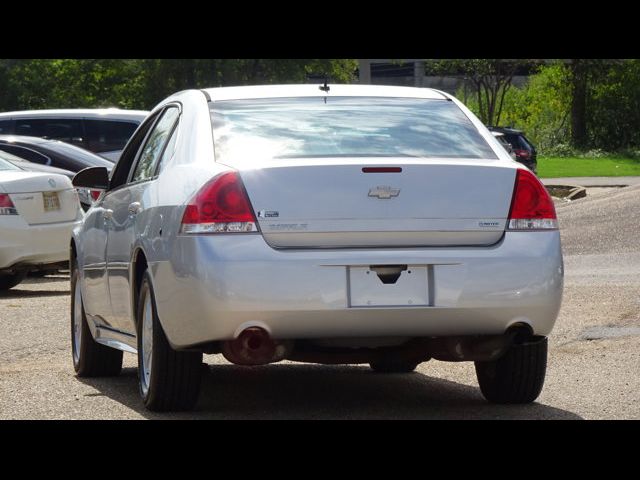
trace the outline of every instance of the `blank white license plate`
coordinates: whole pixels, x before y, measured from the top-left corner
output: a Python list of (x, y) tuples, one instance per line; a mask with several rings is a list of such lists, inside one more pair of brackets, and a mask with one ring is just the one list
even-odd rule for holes
[(60, 210), (60, 202), (58, 192), (43, 192), (43, 204), (45, 212), (52, 211)]
[(429, 306), (428, 266), (413, 266), (409, 265), (407, 269), (403, 271), (395, 283), (383, 283), (376, 272), (367, 267), (348, 267), (349, 293), (349, 306), (354, 307), (408, 306)]

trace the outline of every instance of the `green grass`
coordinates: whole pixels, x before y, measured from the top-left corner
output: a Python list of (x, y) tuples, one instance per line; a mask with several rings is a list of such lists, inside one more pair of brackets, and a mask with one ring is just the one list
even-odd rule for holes
[(537, 163), (538, 167), (538, 175), (542, 178), (567, 177), (620, 176), (640, 176), (640, 160), (629, 158), (610, 156), (612, 157), (592, 158), (576, 158), (568, 157), (564, 158), (550, 157), (538, 157)]

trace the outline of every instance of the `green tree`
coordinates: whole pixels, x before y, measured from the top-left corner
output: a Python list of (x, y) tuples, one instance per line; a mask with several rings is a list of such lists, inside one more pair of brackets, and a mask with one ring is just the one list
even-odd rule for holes
[(533, 60), (476, 59), (475, 59), (460, 59), (456, 60), (433, 60), (426, 62), (427, 73), (434, 75), (446, 75), (460, 78), (470, 85), (474, 93), (477, 107), (477, 113), (483, 123), (490, 125), (498, 125), (501, 120), (505, 96), (512, 86), (513, 77), (520, 67), (534, 63)]
[(640, 81), (640, 60), (634, 60), (607, 61), (606, 67), (601, 67), (598, 74), (592, 75), (588, 91), (588, 120), (587, 129), (590, 147), (606, 150), (635, 149), (640, 148)]
[(129, 60), (122, 60), (35, 59), (18, 61), (12, 65), (8, 72), (8, 80), (11, 85), (10, 90), (16, 91), (15, 102), (16, 108), (23, 109), (101, 107), (118, 107), (131, 108), (138, 106), (144, 85), (141, 81), (144, 73), (137, 62)]
[(333, 82), (349, 82), (353, 80), (357, 64), (355, 60), (335, 59), (28, 59), (24, 60), (0, 60), (0, 108), (5, 110), (14, 109), (70, 108), (91, 107), (113, 107), (149, 109), (170, 94), (183, 89), (268, 83), (292, 83), (305, 82), (311, 76), (326, 76)]

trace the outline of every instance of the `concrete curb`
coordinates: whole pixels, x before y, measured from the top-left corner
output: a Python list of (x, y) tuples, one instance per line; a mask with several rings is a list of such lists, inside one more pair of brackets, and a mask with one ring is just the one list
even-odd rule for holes
[(587, 190), (584, 186), (572, 185), (545, 185), (548, 191), (551, 196), (559, 199), (566, 200), (570, 201), (586, 197), (587, 195)]

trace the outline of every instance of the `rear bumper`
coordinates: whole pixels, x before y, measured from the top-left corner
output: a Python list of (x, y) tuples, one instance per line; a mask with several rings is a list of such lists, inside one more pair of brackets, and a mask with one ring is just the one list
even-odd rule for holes
[(69, 259), (69, 245), (72, 229), (81, 222), (79, 221), (37, 225), (29, 225), (19, 216), (5, 216), (1, 219), (0, 252), (0, 269), (35, 265), (39, 266), (62, 262)]
[[(262, 326), (276, 339), (367, 337), (405, 337), (500, 334), (515, 323), (529, 324), (536, 335), (547, 335), (551, 332), (560, 307), (563, 284), (563, 270), (559, 231), (545, 232), (507, 232), (499, 243), (490, 247), (427, 248), (412, 249), (276, 250), (268, 246), (260, 235), (234, 235), (178, 237), (170, 260), (150, 264), (152, 273), (159, 318), (173, 347), (185, 347), (210, 341), (232, 339), (249, 326)], [(429, 306), (391, 307), (351, 307), (347, 265), (407, 264), (432, 268)]]

